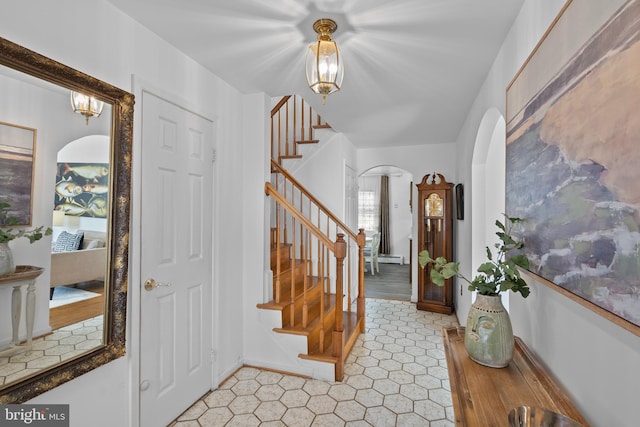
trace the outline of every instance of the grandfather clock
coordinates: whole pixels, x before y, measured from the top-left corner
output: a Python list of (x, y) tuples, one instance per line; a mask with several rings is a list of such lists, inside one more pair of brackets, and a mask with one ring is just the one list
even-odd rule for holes
[[(417, 184), (418, 194), (418, 252), (428, 250), (431, 258), (444, 257), (451, 262), (453, 257), (453, 215), (452, 192), (453, 184), (446, 181), (442, 174), (433, 173), (425, 175), (421, 183)], [(427, 265), (424, 269), (418, 267), (418, 294), (417, 309), (447, 314), (453, 313), (452, 288), (451, 279), (447, 279), (443, 287), (433, 284), (430, 279), (431, 266)]]

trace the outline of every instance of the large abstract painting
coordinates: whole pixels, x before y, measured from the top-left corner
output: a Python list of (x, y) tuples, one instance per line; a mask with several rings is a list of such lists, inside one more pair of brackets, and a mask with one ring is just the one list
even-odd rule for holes
[(109, 164), (101, 163), (58, 163), (55, 190), (55, 203), (54, 210), (63, 211), (65, 215), (101, 218), (106, 218), (108, 213)]
[(0, 201), (8, 202), (10, 206), (7, 215), (17, 220), (16, 225), (31, 225), (32, 213), (32, 205), (31, 201), (33, 184), (34, 152), (36, 135), (36, 129), (0, 122)]
[(640, 334), (640, 32), (640, 0), (622, 1), (581, 0), (567, 3), (554, 23), (507, 89), (507, 185), (506, 203), (508, 215), (527, 219), (518, 233), (525, 240), (525, 249), (531, 260), (531, 271), (590, 308), (635, 333)]

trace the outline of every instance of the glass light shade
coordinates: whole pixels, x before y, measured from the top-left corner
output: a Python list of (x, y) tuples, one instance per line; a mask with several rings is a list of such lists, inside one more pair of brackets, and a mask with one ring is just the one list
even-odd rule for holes
[(104, 106), (104, 102), (100, 101), (93, 97), (76, 92), (72, 91), (71, 94), (71, 104), (74, 112), (84, 115), (86, 120), (87, 124), (90, 117), (99, 117), (102, 112)]
[(327, 95), (340, 90), (344, 74), (344, 70), (340, 53), (337, 44), (331, 38), (331, 34), (337, 27), (333, 21), (327, 20), (319, 20), (314, 24), (314, 28), (318, 33), (318, 41), (311, 44), (308, 48), (305, 63), (307, 83), (312, 91), (322, 95), (322, 101), (324, 105)]

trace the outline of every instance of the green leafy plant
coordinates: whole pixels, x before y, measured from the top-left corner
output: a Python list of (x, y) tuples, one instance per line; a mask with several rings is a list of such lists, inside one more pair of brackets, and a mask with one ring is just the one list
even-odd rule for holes
[(511, 234), (514, 225), (524, 221), (520, 218), (505, 216), (505, 225), (497, 219), (495, 223), (499, 230), (496, 234), (501, 241), (494, 245), (497, 250), (495, 256), (489, 247), (486, 247), (487, 261), (478, 267), (478, 274), (470, 281), (459, 272), (459, 262), (448, 262), (444, 257), (431, 258), (427, 250), (419, 252), (418, 261), (423, 269), (429, 264), (434, 264), (430, 272), (431, 282), (439, 286), (443, 286), (446, 279), (456, 276), (467, 282), (469, 291), (476, 291), (481, 294), (494, 296), (503, 291), (519, 292), (525, 298), (529, 295), (530, 290), (527, 284), (521, 276), (518, 267), (529, 269), (529, 260), (523, 253), (510, 254), (523, 248), (524, 243), (516, 241)]
[(9, 215), (10, 205), (9, 201), (0, 201), (0, 227), (0, 243), (7, 243), (15, 239), (23, 237), (29, 239), (30, 243), (40, 240), (41, 238), (52, 234), (51, 227), (43, 231), (44, 226), (37, 227), (32, 229), (15, 228), (18, 222), (16, 218)]

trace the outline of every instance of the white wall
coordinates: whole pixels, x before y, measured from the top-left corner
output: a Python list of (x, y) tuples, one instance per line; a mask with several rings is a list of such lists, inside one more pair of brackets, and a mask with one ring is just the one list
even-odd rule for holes
[[(515, 294), (510, 299), (510, 311), (515, 334), (522, 338), (561, 383), (593, 426), (637, 426), (637, 397), (640, 393), (640, 372), (637, 368), (640, 352), (640, 341), (638, 337), (540, 283), (530, 278), (531, 294), (526, 300)], [(496, 109), (504, 116), (506, 86), (535, 46), (564, 4), (564, 0), (553, 0), (546, 2), (526, 0), (495, 61), (469, 113), (458, 137), (458, 167), (461, 172), (460, 180), (465, 183), (465, 193), (470, 194), (474, 185), (472, 178), (472, 157), (477, 137), (491, 138), (492, 130), (482, 128), (481, 124), (486, 112)], [(457, 250), (462, 272), (471, 275), (471, 227), (465, 216), (458, 231)], [(458, 314), (464, 324), (471, 294), (467, 293), (465, 304), (458, 304)], [(484, 165), (478, 165), (473, 174), (480, 172)], [(489, 121), (495, 125), (498, 118)]]
[(344, 190), (345, 186), (344, 163), (356, 170), (355, 150), (352, 144), (344, 135), (331, 132), (324, 132), (324, 137), (314, 148), (309, 155), (304, 155), (302, 162), (295, 170), (294, 177), (322, 203), (344, 222), (343, 217), (345, 210)]
[(409, 237), (412, 231), (412, 212), (409, 205), (409, 199), (410, 193), (413, 189), (412, 181), (412, 177), (409, 173), (404, 173), (400, 176), (393, 176), (389, 177), (389, 190), (390, 204), (389, 208), (390, 216), (390, 254), (404, 257), (402, 262), (409, 263)]
[[(262, 180), (262, 172), (244, 168), (242, 160), (243, 126), (253, 127), (253, 123), (243, 123), (243, 96), (224, 82), (102, 0), (87, 2), (75, 0), (54, 3), (44, 0), (27, 0), (6, 4), (0, 17), (1, 36), (123, 89), (132, 91), (132, 76), (180, 99), (188, 99), (190, 104), (209, 117), (216, 117), (217, 157), (215, 183), (216, 191), (214, 289), (214, 321), (217, 356), (216, 377), (211, 382), (217, 382), (235, 367), (243, 358), (242, 335), (242, 273), (243, 257), (242, 238), (245, 218), (238, 214), (243, 188), (241, 177), (249, 179), (258, 174)], [(139, 204), (137, 200), (142, 189), (134, 184), (139, 181), (139, 167), (142, 161), (139, 157), (139, 98), (134, 123), (134, 175), (132, 227), (127, 322), (127, 355), (33, 399), (33, 403), (69, 403), (71, 407), (71, 427), (137, 425), (137, 374), (139, 353), (137, 333), (138, 328), (140, 280), (139, 273)], [(23, 257), (24, 252), (17, 250), (16, 255), (21, 263), (37, 263), (50, 250), (42, 244), (42, 257), (31, 251)], [(75, 30), (78, 22), (91, 22), (93, 37), (77, 37)], [(43, 140), (38, 156), (51, 150), (47, 157), (55, 158), (58, 147)], [(46, 213), (36, 214), (34, 223), (51, 223), (51, 208)], [(36, 189), (36, 195), (44, 194), (43, 204), (53, 205), (53, 192)], [(38, 165), (36, 183), (43, 183), (51, 173)], [(68, 94), (64, 101), (64, 111), (69, 111)], [(20, 116), (9, 120), (25, 124)], [(68, 135), (63, 142), (74, 139), (74, 135)], [(46, 111), (52, 117), (56, 111)]]

